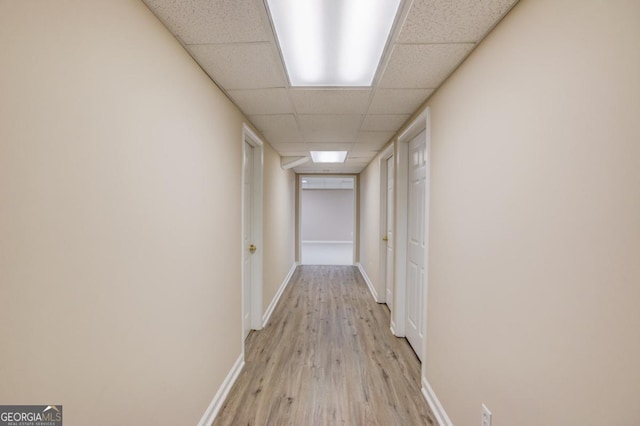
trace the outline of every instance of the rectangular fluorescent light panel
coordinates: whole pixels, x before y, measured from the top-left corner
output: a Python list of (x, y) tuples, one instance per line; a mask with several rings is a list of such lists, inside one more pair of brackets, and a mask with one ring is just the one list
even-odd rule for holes
[(290, 81), (292, 86), (371, 86), (400, 4), (400, 0), (266, 0), (270, 13)]
[(347, 155), (347, 151), (310, 151), (311, 156), (314, 163), (344, 163)]

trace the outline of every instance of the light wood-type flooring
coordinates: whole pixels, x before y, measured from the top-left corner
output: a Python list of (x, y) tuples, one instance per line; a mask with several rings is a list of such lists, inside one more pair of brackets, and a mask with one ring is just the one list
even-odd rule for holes
[(420, 363), (405, 339), (394, 337), (389, 328), (389, 312), (386, 306), (375, 303), (358, 269), (351, 266), (302, 266), (297, 269), (274, 312), (268, 325), (261, 331), (252, 331), (246, 340), (245, 353), (245, 365), (213, 425), (293, 425), (297, 426), (318, 425), (349, 425), (386, 426), (437, 425), (420, 390)]

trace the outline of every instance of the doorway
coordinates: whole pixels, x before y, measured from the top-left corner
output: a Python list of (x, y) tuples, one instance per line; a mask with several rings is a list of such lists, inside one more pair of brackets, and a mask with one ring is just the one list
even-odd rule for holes
[(423, 362), (426, 351), (426, 316), (428, 289), (429, 184), (430, 149), (429, 134), (429, 109), (426, 109), (398, 138), (398, 153), (396, 161), (397, 169), (396, 173), (397, 179), (396, 191), (397, 203), (395, 228), (396, 232), (395, 249), (396, 253), (395, 268), (394, 308), (392, 312), (392, 329), (395, 335), (406, 337), (419, 359)]
[(242, 336), (244, 340), (252, 329), (257, 330), (262, 329), (262, 265), (263, 261), (262, 248), (263, 186), (262, 182), (263, 166), (263, 143), (249, 127), (244, 124), (243, 129), (243, 163), (242, 186), (242, 267), (242, 316), (243, 322)]
[(408, 205), (407, 212), (408, 216), (407, 231), (406, 296), (406, 321), (405, 334), (420, 359), (424, 340), (424, 325), (423, 317), (425, 294), (425, 204), (426, 172), (426, 131), (424, 130), (409, 142), (408, 187)]
[(394, 174), (395, 168), (394, 145), (391, 145), (382, 153), (380, 161), (381, 179), (381, 190), (380, 195), (381, 203), (380, 208), (381, 227), (380, 231), (381, 235), (380, 260), (380, 290), (377, 294), (383, 294), (380, 301), (385, 303), (391, 311), (393, 307), (394, 279), (394, 258), (395, 232), (394, 234), (395, 180)]
[(299, 207), (300, 217), (300, 260), (302, 265), (354, 265), (355, 230), (356, 182), (355, 176), (300, 176), (300, 203)]

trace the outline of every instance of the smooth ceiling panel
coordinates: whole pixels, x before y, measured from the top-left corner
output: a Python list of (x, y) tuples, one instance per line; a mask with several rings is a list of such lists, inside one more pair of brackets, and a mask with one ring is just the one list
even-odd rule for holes
[(475, 44), (463, 43), (457, 44), (409, 45), (399, 45), (395, 46), (388, 65), (385, 70), (379, 86), (385, 88), (437, 88), (444, 80), (468, 54), (473, 48)]
[(311, 151), (349, 151), (353, 144), (352, 142), (336, 143), (329, 143), (315, 142), (313, 143), (306, 143), (307, 148)]
[(236, 43), (245, 42), (270, 41), (270, 30), (263, 2), (259, 0), (144, 0), (148, 7), (162, 20), (172, 33), (176, 35), (186, 44)]
[(365, 143), (358, 143), (354, 144), (352, 148), (352, 152), (357, 153), (355, 154), (369, 152), (373, 149), (376, 154), (377, 155), (380, 150), (387, 145), (388, 140), (387, 142), (383, 142), (375, 144), (369, 143), (363, 144)]
[(377, 152), (360, 152), (354, 151), (353, 148), (349, 155), (349, 159), (353, 161), (365, 162), (364, 163), (365, 165), (369, 163), (377, 154)]
[(324, 89), (293, 89), (291, 92), (291, 97), (297, 113), (302, 114), (362, 114), (366, 113), (369, 101), (371, 90)]
[(371, 161), (366, 159), (360, 158), (348, 158), (345, 163), (346, 166), (357, 166), (364, 167)]
[(352, 146), (349, 155), (359, 158), (367, 158), (370, 160), (374, 158), (378, 153), (378, 149), (373, 149), (367, 145), (362, 145), (357, 143)]
[(187, 47), (197, 61), (209, 75), (215, 81), (226, 90), (285, 87), (286, 83), (285, 75), (280, 61), (276, 59), (270, 43), (249, 43), (247, 44), (197, 45)]
[(249, 117), (250, 120), (256, 127), (267, 139), (270, 144), (277, 145), (283, 143), (298, 142), (302, 142), (302, 136), (299, 130), (294, 116), (290, 114), (281, 114), (279, 115), (254, 115)]
[(517, 0), (414, 0), (408, 15), (399, 36), (396, 41), (400, 43), (439, 43), (462, 42), (478, 42), (510, 9)]
[(265, 114), (286, 114), (293, 113), (293, 109), (291, 103), (287, 94), (287, 90), (283, 88), (273, 88), (271, 89), (235, 90), (227, 91), (230, 97), (246, 115)]
[(361, 130), (364, 131), (396, 131), (410, 118), (411, 114), (398, 114), (394, 115), (367, 115), (364, 120)]
[(375, 150), (379, 150), (383, 148), (388, 142), (389, 141), (367, 141), (369, 142), (364, 142), (356, 143), (352, 149), (369, 150), (373, 149)]
[(362, 115), (352, 115), (342, 114), (340, 115), (298, 115), (298, 119), (306, 142), (354, 142), (362, 120)]
[(356, 145), (381, 146), (387, 143), (394, 136), (396, 132), (394, 131), (379, 132), (373, 131), (363, 131), (358, 134), (356, 141)]
[(300, 142), (301, 143), (271, 143), (272, 147), (282, 156), (309, 156), (309, 151), (304, 143)]
[(199, 64), (249, 118), (270, 144), (283, 156), (307, 156), (309, 150), (349, 150), (348, 165), (302, 164), (293, 170), (311, 170), (322, 173), (355, 173), (395, 136), (396, 132), (471, 51), (477, 43), (518, 0), (405, 0), (411, 3), (407, 16), (392, 43), (385, 69), (381, 73), (377, 86), (370, 88), (289, 88), (288, 80), (271, 28), (264, 0), (143, 0), (165, 25), (186, 47)]
[(369, 114), (413, 114), (425, 101), (434, 91), (433, 89), (378, 89), (375, 93), (368, 111)]

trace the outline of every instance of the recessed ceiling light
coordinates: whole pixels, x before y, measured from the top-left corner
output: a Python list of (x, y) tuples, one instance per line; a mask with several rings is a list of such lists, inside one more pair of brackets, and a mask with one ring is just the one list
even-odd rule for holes
[(344, 163), (347, 155), (347, 151), (310, 151), (311, 156), (313, 163)]
[(371, 86), (400, 4), (400, 0), (266, 0), (292, 87), (293, 86)]

